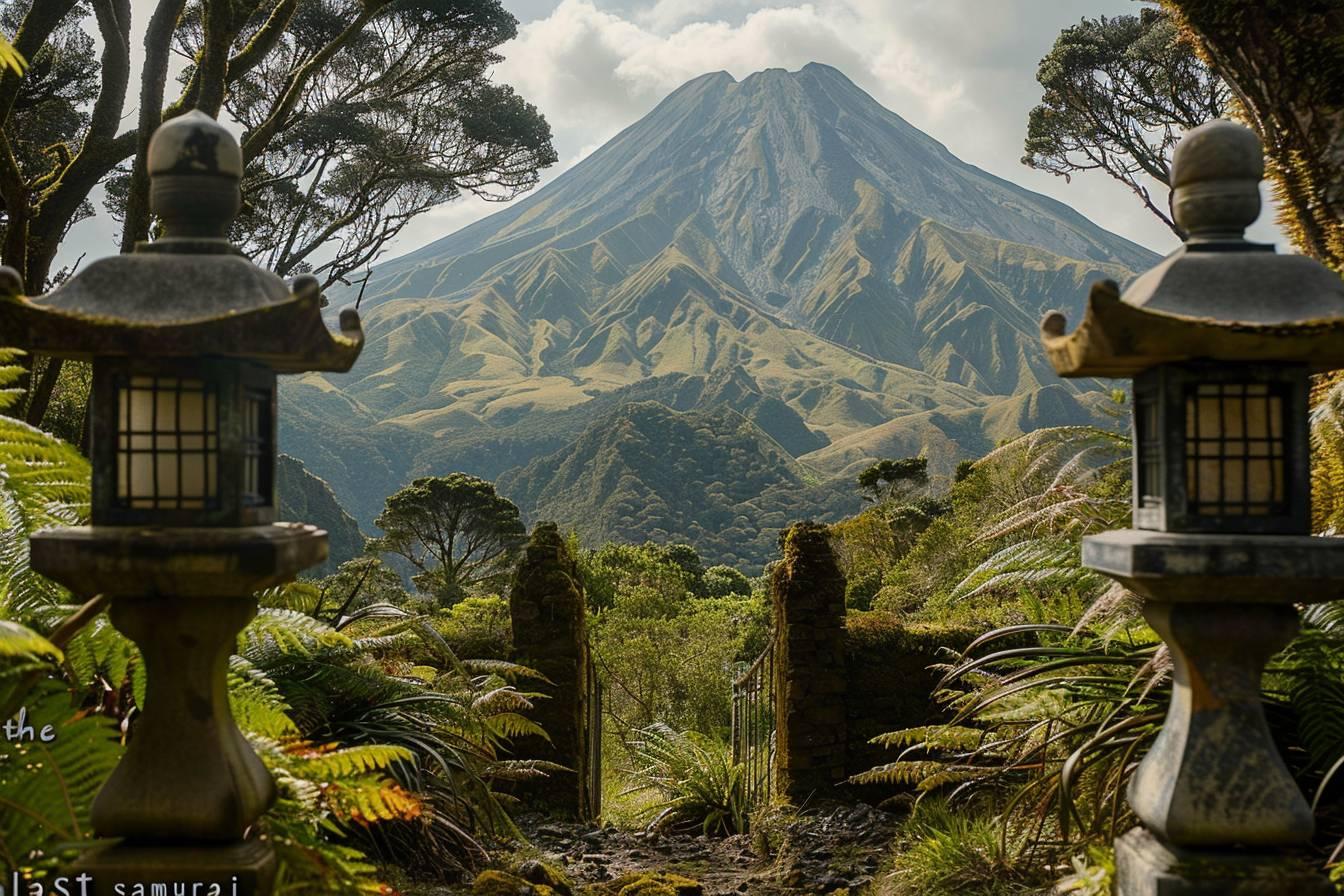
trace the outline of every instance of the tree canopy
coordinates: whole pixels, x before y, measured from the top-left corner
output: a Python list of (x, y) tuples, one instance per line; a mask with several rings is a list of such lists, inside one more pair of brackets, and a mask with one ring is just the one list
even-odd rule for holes
[(877, 462), (861, 472), (857, 478), (865, 501), (880, 503), (908, 498), (928, 483), (928, 458), (921, 456), (896, 460), (888, 459)]
[[(162, 122), (194, 108), (241, 123), (245, 159), (244, 204), (232, 236), (256, 261), (285, 277), (309, 272), (329, 286), (372, 264), (412, 218), (465, 192), (504, 201), (536, 184), (539, 170), (556, 161), (549, 126), (534, 107), (488, 74), (501, 58), (495, 49), (516, 34), (516, 21), (499, 0), (157, 0), (144, 31), (144, 64), (138, 76), (138, 115), (126, 125), (124, 113), (132, 86), (130, 0), (13, 0), (0, 15), (0, 26), (13, 35), (13, 48), (32, 63), (26, 75), (0, 66), (0, 231), (0, 260), (19, 271), (31, 292), (42, 292), (61, 276), (52, 266), (71, 226), (94, 211), (89, 197), (104, 184), (109, 211), (123, 223), (122, 251), (153, 235), (145, 158), (151, 134)], [(39, 422), (62, 364), (45, 366), (26, 415)], [(172, 56), (191, 60), (176, 86), (168, 83)], [(91, 7), (102, 50), (81, 26)]]
[(1133, 190), (1145, 206), (1179, 236), (1183, 236), (1171, 215), (1169, 198), (1154, 200), (1146, 183), (1150, 180), (1170, 189), (1170, 157), (1183, 131), (1227, 113), (1229, 89), (1199, 58), (1193, 44), (1164, 11), (1144, 8), (1138, 16), (1086, 19), (1064, 30), (1041, 63), (1036, 76), (1043, 89), (1042, 102), (1030, 111), (1023, 164), (1067, 178), (1078, 171), (1101, 170)]
[(385, 534), (372, 545), (376, 551), (397, 555), (411, 564), (416, 571), (411, 580), (419, 590), (443, 605), (454, 605), (475, 589), (500, 589), (511, 574), (513, 562), (526, 539), (526, 532), (516, 505), (496, 493), (493, 483), (461, 473), (419, 478), (386, 499), (386, 508), (374, 522)]

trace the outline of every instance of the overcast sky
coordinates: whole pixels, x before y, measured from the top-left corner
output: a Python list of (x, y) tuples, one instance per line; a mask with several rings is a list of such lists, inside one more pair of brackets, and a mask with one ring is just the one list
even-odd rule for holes
[[(544, 174), (543, 183), (559, 175), (645, 113), (675, 87), (706, 72), (725, 70), (738, 79), (770, 66), (796, 70), (811, 60), (833, 65), (903, 118), (945, 144), (955, 155), (990, 172), (1070, 204), (1102, 226), (1162, 253), (1176, 245), (1171, 233), (1127, 190), (1099, 172), (1075, 176), (1071, 182), (1020, 165), (1027, 112), (1040, 98), (1035, 69), (1061, 29), (1086, 16), (1136, 14), (1141, 4), (1131, 0), (656, 0), (502, 0), (520, 22), (518, 37), (499, 50), (506, 57), (494, 74), (539, 107), (552, 126), (560, 162)], [(469, 197), (434, 210), (411, 223), (384, 258), (415, 249), (502, 207)], [(75, 254), (87, 250), (90, 258), (116, 250), (113, 224), (104, 218), (79, 225), (70, 242)], [(142, 27), (155, 0), (133, 0), (135, 25)], [(1272, 225), (1261, 223), (1251, 233), (1264, 241), (1281, 241)]]

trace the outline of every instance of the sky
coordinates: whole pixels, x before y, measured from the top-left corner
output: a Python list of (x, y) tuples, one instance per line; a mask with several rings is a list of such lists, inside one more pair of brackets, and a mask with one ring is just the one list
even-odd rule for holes
[[(542, 175), (542, 184), (551, 181), (643, 115), (680, 84), (707, 72), (725, 70), (738, 79), (771, 66), (795, 71), (811, 60), (834, 65), (888, 108), (944, 144), (957, 156), (987, 171), (1067, 203), (1107, 229), (1165, 254), (1177, 241), (1129, 190), (1096, 171), (1066, 179), (1030, 169), (1020, 163), (1028, 111), (1041, 99), (1035, 71), (1060, 30), (1084, 17), (1138, 13), (1138, 0), (670, 0), (502, 0), (519, 21), (518, 37), (499, 48), (504, 60), (492, 73), (537, 106), (550, 123), (560, 161)], [(385, 254), (384, 260), (425, 245), (503, 207), (468, 196), (435, 209), (412, 222)], [(77, 226), (63, 255), (66, 262), (87, 251), (89, 259), (116, 250), (115, 224), (103, 216)], [(1284, 242), (1267, 211), (1250, 236), (1268, 242)], [(134, 26), (144, 24), (155, 0), (132, 0)]]

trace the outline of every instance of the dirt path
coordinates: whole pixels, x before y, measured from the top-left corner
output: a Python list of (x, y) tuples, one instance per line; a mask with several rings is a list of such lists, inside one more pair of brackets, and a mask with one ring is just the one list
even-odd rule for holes
[[(626, 889), (641, 875), (667, 872), (697, 883), (697, 889), (684, 882), (663, 892), (676, 892), (678, 896), (746, 894), (753, 896), (796, 896), (835, 893), (853, 896), (869, 892), (876, 873), (891, 844), (899, 818), (864, 805), (832, 805), (800, 814), (770, 818), (755, 834), (713, 839), (689, 833), (646, 832), (551, 821), (537, 816), (520, 818), (520, 824), (529, 841), (502, 863), (503, 870), (541, 881), (537, 863), (562, 873), (573, 896), (617, 896), (623, 890), (642, 894), (642, 889)], [(486, 877), (476, 886), (441, 893), (495, 894)], [(535, 896), (522, 888), (517, 896)]]

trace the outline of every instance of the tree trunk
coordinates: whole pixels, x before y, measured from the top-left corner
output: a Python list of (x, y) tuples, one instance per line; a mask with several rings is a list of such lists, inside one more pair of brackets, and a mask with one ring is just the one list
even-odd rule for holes
[(1234, 89), (1249, 122), (1264, 142), (1268, 170), (1276, 185), (1281, 207), (1280, 223), (1299, 249), (1344, 274), (1344, 40), (1344, 3), (1328, 0), (1162, 0), (1192, 36), (1211, 67)]
[(40, 427), (50, 403), (51, 398), (63, 367), (63, 360), (58, 358), (48, 358), (43, 372), (31, 394), (28, 407), (25, 416), (26, 421), (31, 425)]

